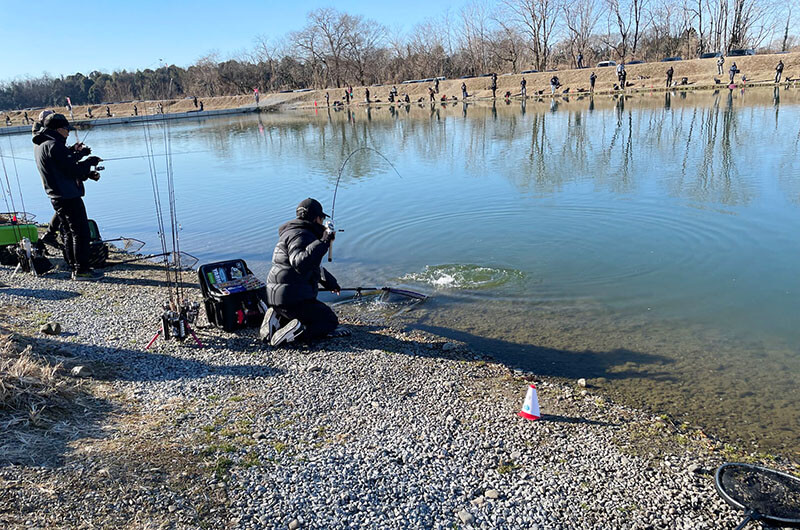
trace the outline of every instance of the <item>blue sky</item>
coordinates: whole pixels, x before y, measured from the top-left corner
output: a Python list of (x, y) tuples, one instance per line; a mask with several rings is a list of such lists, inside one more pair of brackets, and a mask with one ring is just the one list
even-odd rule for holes
[(0, 81), (49, 74), (58, 75), (95, 70), (137, 69), (158, 66), (160, 60), (181, 66), (187, 65), (211, 51), (218, 51), (222, 58), (252, 47), (254, 39), (261, 34), (278, 37), (303, 26), (306, 13), (315, 8), (335, 5), (337, 9), (373, 19), (393, 29), (407, 30), (427, 18), (441, 16), (449, 7), (455, 10), (465, 3), (461, 0), (402, 0), (398, 2), (375, 0), (356, 0), (325, 3), (318, 1), (301, 0), (233, 2), (200, 0), (190, 1), (170, 1), (166, 0), (57, 2), (50, 0), (0, 0), (0, 12), (3, 20), (0, 24)]

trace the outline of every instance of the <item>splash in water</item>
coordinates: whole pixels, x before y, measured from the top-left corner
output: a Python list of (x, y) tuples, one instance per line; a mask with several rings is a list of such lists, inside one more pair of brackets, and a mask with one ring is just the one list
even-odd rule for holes
[(422, 272), (406, 274), (401, 280), (406, 281), (423, 283), (442, 289), (482, 289), (498, 287), (516, 279), (520, 279), (524, 276), (521, 271), (514, 269), (490, 267), (471, 264), (444, 264), (440, 265), (426, 266)]

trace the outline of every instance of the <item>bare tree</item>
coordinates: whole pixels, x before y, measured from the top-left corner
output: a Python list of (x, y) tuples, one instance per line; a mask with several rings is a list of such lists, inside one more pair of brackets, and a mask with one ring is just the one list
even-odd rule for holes
[(775, 4), (768, 0), (732, 0), (730, 25), (729, 32), (728, 50), (738, 48), (751, 47), (755, 48), (760, 45), (771, 31)]
[(515, 27), (506, 23), (499, 19), (494, 19), (499, 28), (492, 39), (493, 44), (491, 48), (493, 56), (497, 59), (499, 63), (507, 63), (511, 65), (512, 73), (517, 73), (520, 62), (524, 56), (525, 48), (523, 44), (523, 39)]
[(303, 30), (294, 34), (294, 39), (296, 46), (312, 59), (316, 66), (323, 65), (327, 81), (333, 82), (337, 88), (342, 86), (344, 71), (344, 57), (348, 44), (348, 38), (353, 26), (354, 18), (346, 13), (342, 13), (332, 8), (321, 8), (308, 13), (308, 23)]
[(568, 31), (569, 47), (569, 51), (573, 61), (577, 66), (577, 55), (588, 50), (590, 40), (595, 30), (598, 17), (597, 8), (595, 0), (576, 0), (569, 3), (565, 3), (563, 7), (564, 21)]
[(541, 71), (547, 69), (551, 46), (551, 40), (560, 9), (560, 0), (504, 0), (504, 4), (509, 8), (530, 39), (529, 45), (534, 59), (535, 67)]
[[(385, 27), (372, 20), (364, 20), (361, 16), (352, 18), (350, 30), (345, 34), (346, 51), (345, 55), (353, 67), (356, 78), (361, 85), (366, 85), (367, 69), (370, 64), (375, 62), (384, 43), (386, 36), (386, 31)], [(377, 73), (372, 73), (373, 80), (378, 78)]]
[(461, 12), (461, 23), (460, 33), (462, 50), (467, 57), (470, 71), (475, 74), (487, 72), (490, 53), (490, 35), (491, 31), (490, 24), (491, 20), (488, 9), (485, 3), (475, 0), (463, 8)]
[(789, 51), (787, 46), (789, 38), (789, 30), (792, 12), (792, 8), (789, 4), (788, 11), (786, 17), (786, 23), (784, 35), (782, 41), (781, 51), (784, 52)]
[(616, 24), (619, 36), (618, 44), (615, 46), (618, 55), (621, 61), (625, 61), (629, 51), (632, 56), (636, 54), (640, 38), (643, 32), (646, 28), (645, 9), (647, 0), (606, 0), (609, 11), (609, 18), (614, 21), (609, 25)]

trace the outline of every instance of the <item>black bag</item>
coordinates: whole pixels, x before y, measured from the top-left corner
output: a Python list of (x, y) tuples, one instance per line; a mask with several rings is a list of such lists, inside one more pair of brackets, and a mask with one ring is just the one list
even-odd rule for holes
[(254, 275), (247, 266), (244, 260), (238, 259), (201, 265), (198, 269), (198, 276), (207, 317), (210, 324), (228, 331), (261, 325), (266, 308), (266, 285)]
[[(89, 245), (89, 256), (88, 265), (94, 268), (102, 268), (106, 267), (109, 254), (109, 249), (107, 244), (102, 240), (97, 223), (93, 219), (88, 220), (90, 238)], [(65, 251), (62, 247), (63, 256), (66, 262), (67, 257)], [(61, 241), (63, 246), (63, 238)]]

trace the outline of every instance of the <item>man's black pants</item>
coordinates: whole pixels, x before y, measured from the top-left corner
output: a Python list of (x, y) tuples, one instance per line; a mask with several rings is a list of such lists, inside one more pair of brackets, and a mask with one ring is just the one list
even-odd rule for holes
[(58, 215), (59, 214), (55, 212), (48, 226), (47, 233), (51, 233), (55, 236), (56, 233), (61, 231), (60, 229), (61, 221)]
[(69, 199), (50, 199), (55, 211), (61, 222), (61, 228), (67, 261), (76, 272), (87, 272), (89, 268), (90, 237), (87, 213), (82, 199), (80, 197)]
[(299, 340), (308, 341), (323, 338), (333, 331), (338, 325), (338, 318), (331, 308), (326, 304), (315, 299), (313, 299), (291, 306), (274, 306), (275, 310), (281, 318), (281, 325), (286, 324), (288, 320), (297, 319), (304, 325), (305, 329)]

